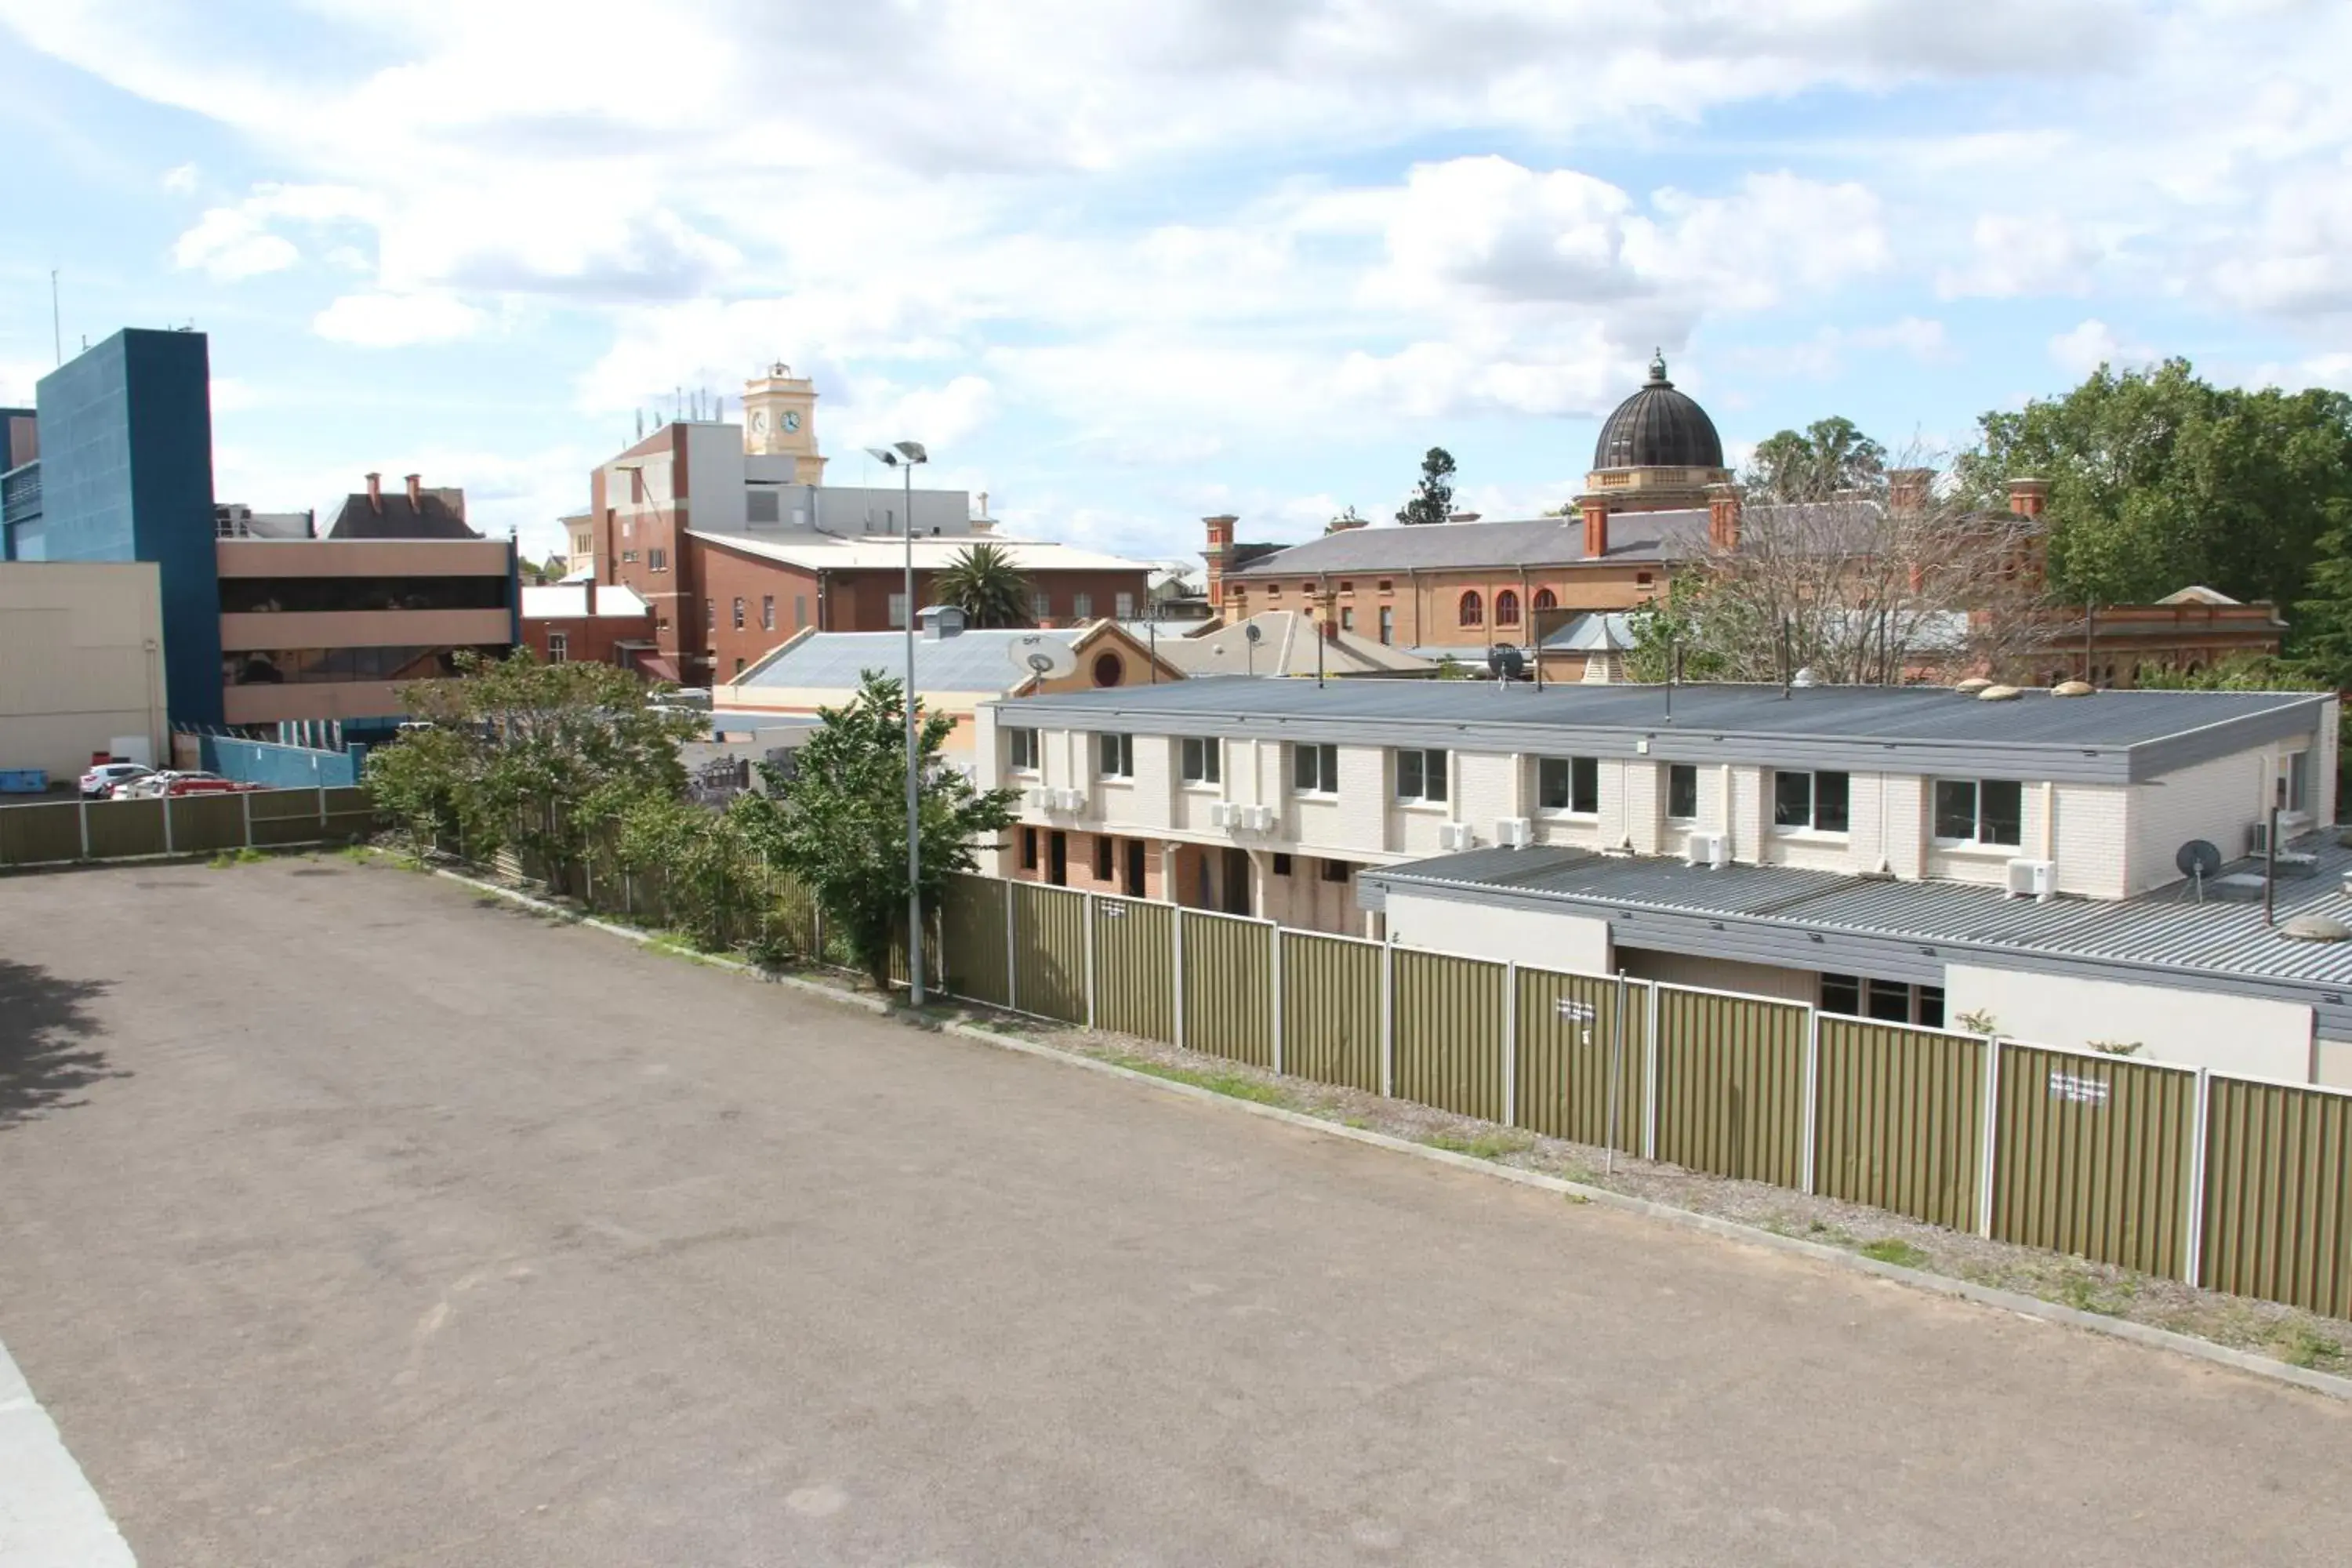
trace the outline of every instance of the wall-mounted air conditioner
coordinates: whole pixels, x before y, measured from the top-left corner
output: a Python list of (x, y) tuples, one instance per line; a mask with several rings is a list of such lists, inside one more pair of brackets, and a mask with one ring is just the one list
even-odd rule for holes
[(1219, 801), (1212, 804), (1209, 809), (1209, 820), (1211, 827), (1216, 829), (1227, 829), (1234, 826), (1235, 807), (1224, 802)]
[(1499, 818), (1496, 826), (1495, 839), (1498, 845), (1513, 847), (1527, 847), (1533, 842), (1532, 822), (1525, 817)]
[(2047, 900), (2054, 893), (2054, 863), (2046, 860), (2025, 858), (2012, 858), (2006, 863), (2006, 885), (2009, 895), (2031, 897), (2040, 900)]
[(1730, 864), (1730, 847), (1727, 836), (1720, 833), (1693, 832), (1687, 836), (1685, 846), (1685, 861), (1690, 866), (1719, 868)]
[(2257, 821), (2249, 825), (2247, 834), (2247, 855), (2256, 857), (2263, 856), (2266, 852), (2268, 826), (2266, 822)]
[(1475, 845), (1475, 832), (1470, 825), (1463, 823), (1445, 823), (1439, 826), (1438, 837), (1441, 850), (1451, 852), (1467, 850)]
[(1242, 826), (1250, 831), (1263, 834), (1272, 832), (1276, 826), (1276, 817), (1273, 806), (1255, 805), (1239, 808), (1242, 814)]
[(1085, 791), (1078, 789), (1065, 789), (1053, 792), (1055, 798), (1052, 808), (1065, 813), (1075, 814), (1081, 812), (1086, 808), (1087, 797)]
[(1026, 808), (1037, 811), (1050, 811), (1055, 792), (1041, 786), (1031, 786), (1024, 791), (1023, 801)]

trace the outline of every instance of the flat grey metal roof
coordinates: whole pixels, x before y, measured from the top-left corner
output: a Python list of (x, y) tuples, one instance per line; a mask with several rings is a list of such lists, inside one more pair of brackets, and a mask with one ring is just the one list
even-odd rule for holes
[[(903, 677), (907, 656), (906, 632), (813, 633), (769, 655), (730, 683), (740, 689), (856, 689), (867, 670)], [(1029, 679), (1030, 671), (1011, 662), (1011, 650), (1019, 639), (1037, 635), (1070, 645), (1088, 628), (1076, 627), (1040, 633), (1024, 629), (974, 629), (936, 640), (918, 634), (914, 648), (918, 689), (933, 691), (1003, 691)]]
[[(2263, 922), (2260, 901), (2209, 896), (2198, 904), (2180, 883), (2125, 900), (2011, 899), (1998, 889), (1944, 881), (1902, 881), (1770, 866), (1691, 867), (1677, 858), (1607, 856), (1579, 848), (1538, 846), (1521, 849), (1489, 847), (1362, 872), (1359, 881), (1368, 906), (1382, 905), (1390, 891), (1457, 898), (1482, 904), (1558, 909), (1606, 918), (1622, 944), (1707, 952), (1807, 969), (1869, 972), (1874, 942), (1885, 979), (1926, 978), (1947, 963), (1982, 956), (2011, 967), (2080, 973), (2130, 982), (2238, 990), (2307, 1002), (2336, 1027), (2352, 1026), (2352, 944), (2289, 941)], [(2343, 890), (2352, 857), (2329, 830), (2296, 846), (2316, 855), (2315, 873), (2278, 879), (2275, 918), (2319, 913), (2352, 923), (2352, 897)], [(2257, 859), (2226, 867), (2224, 872), (2261, 868)]]
[(2284, 737), (2315, 732), (2334, 699), (2327, 693), (2107, 691), (2070, 699), (2031, 690), (2011, 700), (1989, 702), (1943, 687), (1816, 687), (1783, 693), (1779, 686), (1702, 685), (1674, 689), (1652, 684), (1498, 684), (1491, 680), (1359, 683), (1268, 679), (1243, 688), (1185, 682), (1026, 699), (1022, 722), (1349, 743), (1398, 744), (1707, 762), (1927, 773), (1964, 768), (1979, 776), (2112, 784), (2149, 777)]

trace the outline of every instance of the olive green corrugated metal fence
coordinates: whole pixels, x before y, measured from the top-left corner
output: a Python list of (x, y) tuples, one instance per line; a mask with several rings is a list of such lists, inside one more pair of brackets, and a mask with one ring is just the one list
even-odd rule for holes
[(82, 805), (72, 802), (0, 807), (0, 865), (17, 866), (74, 860), (82, 857)]
[(1805, 1118), (1805, 1065), (1809, 1009), (1796, 1005), (1660, 984), (1657, 988), (1658, 1027), (1655, 1156), (1692, 1169), (1796, 1188), (1801, 1184), (1801, 1152)]
[(1816, 1191), (1960, 1230), (1977, 1226), (1988, 1045), (1984, 1038), (1822, 1014), (1818, 1022), (1813, 1167)]
[(950, 993), (992, 1005), (1010, 1006), (1009, 882), (967, 875), (948, 877), (941, 902), (941, 932), (947, 978), (944, 988)]
[(1504, 1068), (1507, 966), (1497, 963), (1401, 948), (1393, 950), (1391, 1013), (1394, 1058), (1392, 1091), (1396, 1097), (1488, 1121), (1505, 1120)]
[[(1517, 971), (1516, 1123), (1536, 1132), (1634, 1153), (1642, 1148), (1648, 988), (1645, 984), (1521, 967)], [(1612, 1100), (1610, 1065), (1613, 1054), (1617, 1060), (1616, 1096)]]
[(269, 847), (340, 841), (364, 836), (374, 828), (374, 809), (362, 788), (303, 788), (118, 800), (52, 802), (0, 808), (0, 868), (171, 855), (197, 855), (244, 847)]
[(123, 858), (168, 853), (169, 847), (164, 832), (163, 801), (160, 797), (92, 802), (88, 807), (88, 855), (92, 859)]
[(2182, 1271), (2189, 1235), (2189, 1196), (2198, 1076), (2193, 1070), (2002, 1043), (1999, 1076), (1991, 1234), (1996, 1237), (2155, 1273), (2178, 1275)]
[(1276, 930), (1268, 922), (1240, 917), (1182, 910), (1179, 914), (1184, 959), (1181, 972), (1183, 1044), (1191, 1049), (1265, 1068), (1273, 1067), (1273, 951)]
[(1308, 1079), (1378, 1092), (1382, 1089), (1382, 946), (1351, 939), (1285, 931), (1278, 933), (1280, 971), (1278, 1069)]
[(2201, 1283), (2210, 1288), (2287, 1303), (2339, 1317), (2352, 1317), (2352, 1096), (2340, 1091), (2231, 1079), (2216, 1075), (2209, 1080)]
[(1087, 895), (1072, 890), (1017, 881), (1012, 883), (1014, 980), (1013, 1005), (1022, 1011), (1070, 1023), (1087, 1021)]
[(1092, 900), (1093, 938), (1091, 946), (1094, 1026), (1168, 1044), (1176, 1042), (1175, 911), (1170, 905), (1097, 894)]

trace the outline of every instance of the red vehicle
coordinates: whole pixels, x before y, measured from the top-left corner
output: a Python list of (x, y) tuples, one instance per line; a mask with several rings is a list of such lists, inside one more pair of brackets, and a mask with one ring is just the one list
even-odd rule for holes
[(145, 786), (136, 793), (148, 796), (179, 796), (215, 794), (257, 792), (262, 786), (231, 780), (217, 774), (199, 772), (163, 773), (141, 782)]

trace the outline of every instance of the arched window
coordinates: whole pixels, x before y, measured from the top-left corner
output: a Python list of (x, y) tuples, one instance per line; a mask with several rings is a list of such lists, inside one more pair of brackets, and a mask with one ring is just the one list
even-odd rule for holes
[(1484, 625), (1484, 608), (1482, 597), (1476, 591), (1468, 591), (1461, 596), (1459, 611), (1459, 624), (1466, 627)]
[(1556, 596), (1551, 589), (1546, 587), (1536, 590), (1532, 602), (1532, 609), (1537, 612), (1549, 611), (1558, 608)]
[(1495, 622), (1499, 626), (1516, 626), (1519, 622), (1519, 602), (1516, 591), (1506, 589), (1497, 593), (1495, 603)]

